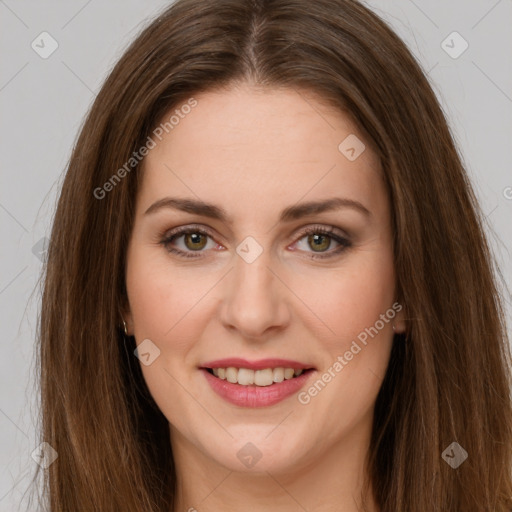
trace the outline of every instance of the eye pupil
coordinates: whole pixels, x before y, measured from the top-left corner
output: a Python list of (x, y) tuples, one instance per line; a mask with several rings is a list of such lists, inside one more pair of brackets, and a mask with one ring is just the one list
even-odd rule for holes
[[(308, 241), (309, 243), (313, 243), (314, 248), (323, 250), (328, 249), (329, 245), (330, 245), (328, 236), (321, 234), (313, 234), (308, 237)], [(323, 241), (325, 243), (322, 243), (322, 239)]]
[[(185, 234), (185, 242), (188, 248), (192, 250), (199, 250), (205, 247), (205, 241), (203, 235), (200, 233), (194, 232), (196, 233), (189, 233)], [(193, 245), (193, 246), (188, 245), (190, 240)], [(203, 237), (203, 239), (201, 244), (201, 242), (201, 237)], [(196, 245), (199, 244), (199, 247)]]

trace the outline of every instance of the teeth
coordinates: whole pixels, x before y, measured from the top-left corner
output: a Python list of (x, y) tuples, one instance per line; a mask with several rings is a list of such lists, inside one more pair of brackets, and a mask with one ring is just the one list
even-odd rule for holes
[(232, 367), (228, 367), (225, 374), (226, 376), (226, 380), (231, 383), (237, 383), (238, 371), (236, 368)]
[(245, 385), (268, 386), (274, 383), (279, 383), (285, 380), (289, 380), (302, 374), (304, 370), (302, 369), (285, 368), (281, 367), (275, 368), (269, 368), (261, 370), (253, 370), (245, 368), (239, 368), (230, 367), (226, 368), (213, 368), (212, 370), (214, 375), (223, 380), (226, 380), (231, 383), (237, 383), (240, 385)]
[(251, 370), (243, 368), (238, 369), (238, 375), (237, 380), (238, 384), (245, 385), (250, 385), (254, 384), (255, 380), (255, 372)]
[(273, 370), (271, 369), (265, 369), (263, 370), (258, 370), (254, 372), (254, 383), (258, 386), (267, 386), (273, 384)]
[(273, 371), (273, 381), (277, 383), (282, 382), (284, 379), (284, 368), (275, 368)]

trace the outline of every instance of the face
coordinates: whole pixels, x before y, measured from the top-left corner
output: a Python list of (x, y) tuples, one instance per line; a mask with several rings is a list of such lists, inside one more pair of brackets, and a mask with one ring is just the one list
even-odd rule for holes
[(348, 116), (322, 103), (320, 99), (307, 91), (258, 89), (248, 85), (193, 96), (198, 103), (179, 119), (146, 156), (128, 253), (126, 280), (129, 304), (124, 317), (138, 344), (143, 374), (152, 396), (170, 423), (174, 454), (195, 452), (210, 461), (236, 471), (249, 471), (254, 456), (259, 469), (282, 473), (307, 467), (328, 454), (368, 440), (375, 400), (387, 367), (393, 336), (393, 323), (397, 332), (403, 332), (403, 318), (396, 303), (389, 202), (377, 159), (369, 145)]

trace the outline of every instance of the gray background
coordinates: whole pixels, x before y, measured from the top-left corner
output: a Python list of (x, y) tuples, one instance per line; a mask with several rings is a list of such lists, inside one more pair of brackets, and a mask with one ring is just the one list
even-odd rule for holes
[[(0, 369), (0, 511), (12, 511), (18, 508), (36, 463), (30, 456), (36, 446), (36, 390), (34, 358), (34, 343), (40, 294), (38, 286), (44, 240), (49, 234), (56, 198), (71, 148), (86, 113), (109, 70), (146, 21), (170, 2), (133, 0), (99, 1), (0, 0), (0, 34), (3, 56), (0, 63), (1, 154), (0, 219), (0, 311), (2, 327)], [(512, 211), (512, 175), (511, 171), (512, 97), (512, 0), (506, 0), (414, 0), (373, 0), (368, 4), (392, 25), (409, 46), (428, 73), (452, 128), (488, 222), (488, 231), (506, 282), (511, 283)], [(58, 42), (58, 49), (45, 60), (30, 46), (44, 30)], [(457, 58), (453, 58), (442, 48), (458, 53), (463, 42), (449, 35), (454, 31), (460, 33), (470, 46)]]

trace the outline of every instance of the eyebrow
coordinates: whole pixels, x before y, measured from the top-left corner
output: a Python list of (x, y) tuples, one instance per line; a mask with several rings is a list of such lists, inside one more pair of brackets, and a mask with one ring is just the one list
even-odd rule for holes
[[(281, 211), (280, 222), (288, 222), (312, 215), (344, 208), (350, 208), (360, 212), (366, 217), (372, 217), (371, 212), (361, 203), (355, 200), (344, 198), (333, 198), (320, 201), (312, 201), (290, 206)], [(224, 209), (213, 204), (204, 202), (200, 200), (166, 197), (155, 202), (145, 211), (144, 215), (152, 214), (162, 209), (169, 208), (215, 219), (227, 224), (232, 225), (232, 221)]]

